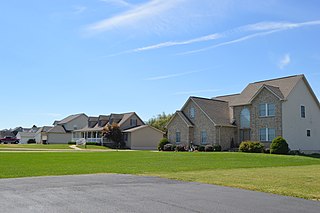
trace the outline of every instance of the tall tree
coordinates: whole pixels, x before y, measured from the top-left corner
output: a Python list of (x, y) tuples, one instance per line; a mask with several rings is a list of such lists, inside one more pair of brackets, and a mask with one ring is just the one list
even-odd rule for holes
[(147, 124), (160, 130), (166, 132), (167, 129), (165, 127), (166, 125), (169, 121), (173, 115), (174, 114), (166, 114), (163, 112), (162, 114), (158, 114), (157, 116), (152, 118), (147, 121)]
[(115, 147), (119, 148), (123, 148), (125, 144), (124, 143), (123, 139), (122, 132), (118, 124), (114, 123), (112, 125), (108, 124), (103, 128), (102, 133), (104, 138), (106, 138), (111, 141), (115, 143)]

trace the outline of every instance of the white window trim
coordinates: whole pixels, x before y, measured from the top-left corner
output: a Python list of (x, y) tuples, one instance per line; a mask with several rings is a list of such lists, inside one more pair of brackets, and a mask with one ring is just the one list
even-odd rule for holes
[[(269, 115), (269, 112), (268, 114), (269, 110), (269, 105), (274, 103), (266, 103), (264, 104), (259, 104), (259, 117), (275, 117), (275, 115)], [(260, 115), (260, 105), (265, 105), (265, 115)], [(275, 103), (274, 105), (275, 109), (276, 109)]]
[[(262, 142), (269, 142), (272, 140), (269, 140), (269, 129), (274, 129), (275, 131), (275, 128), (262, 128), (260, 129), (265, 129), (266, 131), (266, 140)], [(260, 130), (259, 133), (260, 134)], [(260, 135), (258, 136), (260, 137)], [(262, 140), (261, 139), (261, 141), (262, 141)]]

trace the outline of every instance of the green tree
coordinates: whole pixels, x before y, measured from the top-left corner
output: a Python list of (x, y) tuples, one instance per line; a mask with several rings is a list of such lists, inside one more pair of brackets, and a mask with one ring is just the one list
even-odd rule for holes
[(166, 114), (163, 112), (162, 114), (158, 114), (157, 116), (152, 118), (147, 121), (147, 124), (160, 130), (164, 132), (166, 132), (167, 129), (165, 127), (166, 125), (169, 121), (173, 115), (174, 114)]
[(103, 128), (102, 133), (104, 138), (106, 138), (111, 141), (115, 143), (115, 147), (119, 148), (123, 148), (125, 144), (123, 140), (123, 137), (122, 132), (118, 124), (114, 123), (112, 125), (108, 124)]

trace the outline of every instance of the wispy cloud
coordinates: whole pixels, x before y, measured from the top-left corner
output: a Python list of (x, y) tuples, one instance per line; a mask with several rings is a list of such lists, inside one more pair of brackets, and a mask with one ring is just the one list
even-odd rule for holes
[(80, 14), (84, 12), (86, 9), (87, 11), (87, 7), (83, 6), (74, 6), (73, 9), (74, 10), (73, 13), (76, 14)]
[(219, 89), (205, 89), (203, 90), (186, 91), (182, 91), (174, 93), (173, 95), (195, 95), (199, 94), (208, 93), (217, 92), (221, 90)]
[(102, 2), (109, 3), (107, 4), (112, 4), (117, 6), (126, 7), (132, 7), (133, 5), (124, 0), (99, 0)]
[(181, 45), (186, 45), (195, 43), (199, 42), (203, 42), (213, 40), (215, 40), (222, 37), (222, 35), (220, 34), (213, 34), (209, 35), (193, 39), (182, 41), (173, 41), (165, 42), (154, 45), (138, 48), (135, 49), (130, 52), (137, 52), (150, 50), (154, 49), (158, 49), (160, 48), (176, 46)]
[[(121, 54), (126, 53), (141, 52), (150, 50), (163, 48), (184, 45), (188, 45), (201, 42), (206, 42), (220, 39), (225, 38), (239, 34), (247, 34), (238, 38), (232, 40), (219, 43), (203, 48), (195, 50), (189, 51), (184, 52), (177, 55), (182, 55), (195, 53), (200, 52), (219, 47), (233, 44), (241, 42), (258, 37), (264, 36), (278, 32), (307, 26), (311, 26), (320, 25), (320, 20), (314, 20), (316, 21), (302, 22), (298, 23), (286, 22), (261, 22), (253, 24), (241, 26), (227, 31), (212, 34), (192, 39), (181, 41), (169, 41), (147, 46), (137, 48), (119, 53)], [(249, 35), (250, 32), (254, 32)]]
[(164, 1), (160, 0), (152, 0), (148, 2), (137, 6), (136, 6), (129, 10), (123, 13), (107, 19), (101, 21), (91, 25), (87, 27), (87, 30), (91, 32), (98, 32), (105, 31), (118, 27), (126, 26), (131, 25), (137, 22), (138, 21), (146, 21), (151, 18), (164, 12), (175, 7), (185, 0)]
[(185, 72), (172, 74), (159, 76), (150, 77), (143, 80), (150, 81), (162, 80), (167, 79), (178, 77), (179, 77), (195, 73), (198, 73), (204, 70), (195, 70), (193, 71)]
[(289, 55), (288, 53), (284, 55), (280, 60), (278, 64), (278, 66), (280, 69), (284, 69), (286, 66), (290, 64), (291, 60), (290, 53)]

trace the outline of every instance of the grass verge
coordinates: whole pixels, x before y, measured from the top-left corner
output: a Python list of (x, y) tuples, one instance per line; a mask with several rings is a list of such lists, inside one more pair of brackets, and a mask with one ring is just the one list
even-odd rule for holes
[(133, 152), (115, 152), (44, 152), (30, 153), (26, 152), (18, 153), (10, 153), (0, 152), (0, 178), (7, 178), (52, 175), (88, 174), (99, 173), (113, 173), (157, 176), (185, 181), (191, 181), (222, 185), (267, 192), (310, 199), (320, 200), (320, 187), (319, 183), (320, 175), (320, 159), (316, 158), (297, 156), (289, 156), (258, 154), (234, 153), (183, 153), (139, 151)]

